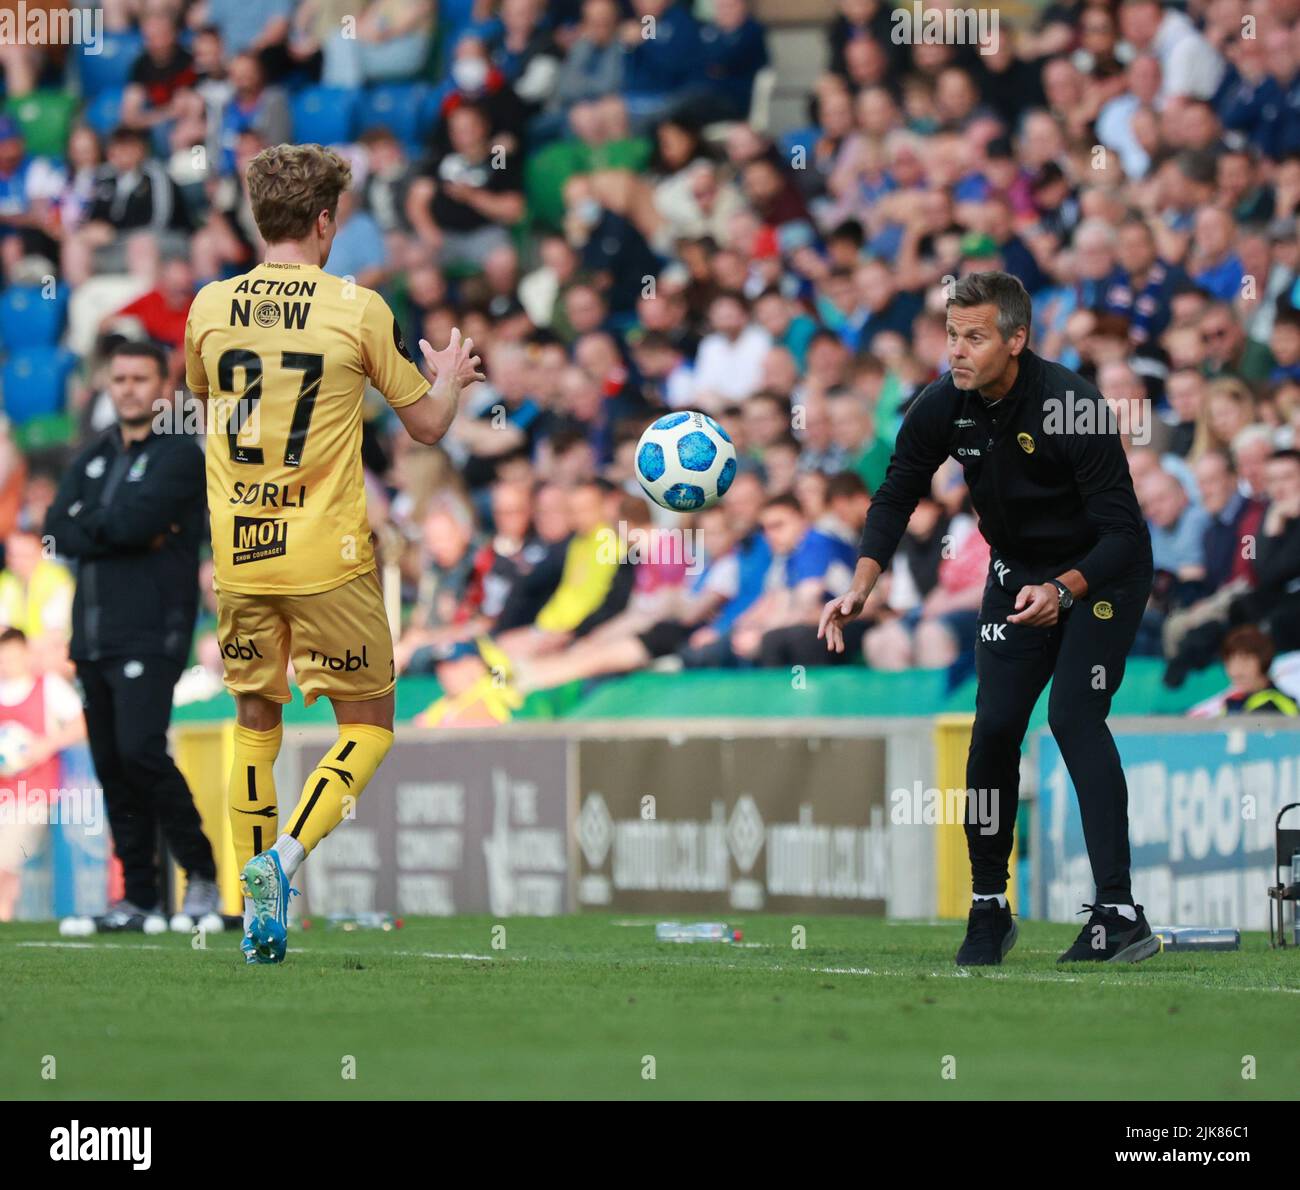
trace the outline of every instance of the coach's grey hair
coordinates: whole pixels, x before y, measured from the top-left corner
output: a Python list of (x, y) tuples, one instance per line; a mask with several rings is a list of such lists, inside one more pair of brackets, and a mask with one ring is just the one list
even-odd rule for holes
[(970, 274), (958, 280), (947, 303), (948, 307), (956, 306), (962, 308), (990, 304), (998, 308), (997, 325), (999, 333), (1004, 340), (1008, 339), (1021, 327), (1029, 330), (1031, 323), (1031, 300), (1025, 288), (1018, 278), (1001, 271), (987, 271)]

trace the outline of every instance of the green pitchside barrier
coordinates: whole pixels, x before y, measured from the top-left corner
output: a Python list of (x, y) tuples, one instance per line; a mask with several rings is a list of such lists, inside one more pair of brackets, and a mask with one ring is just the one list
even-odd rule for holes
[[(721, 715), (776, 718), (914, 714), (928, 716), (951, 712), (975, 711), (975, 682), (971, 678), (949, 694), (942, 671), (916, 670), (887, 674), (856, 667), (807, 670), (798, 680), (783, 670), (697, 670), (674, 674), (638, 673), (585, 686), (579, 682), (530, 695), (515, 721), (573, 719), (713, 718)], [(1180, 691), (1167, 690), (1160, 681), (1163, 662), (1155, 658), (1134, 658), (1128, 662), (1125, 678), (1111, 710), (1114, 715), (1184, 714), (1191, 706), (1224, 688), (1227, 680), (1219, 666), (1192, 676)], [(428, 707), (441, 693), (434, 678), (408, 678), (397, 683), (397, 719), (407, 721)], [(222, 721), (234, 717), (234, 699), (225, 693), (212, 699), (178, 708), (172, 719), (179, 723)], [(332, 725), (331, 709), (324, 699), (307, 709), (295, 689), (293, 702), (286, 707), (286, 723)], [(1031, 720), (1031, 729), (1046, 725), (1047, 697), (1042, 697)]]

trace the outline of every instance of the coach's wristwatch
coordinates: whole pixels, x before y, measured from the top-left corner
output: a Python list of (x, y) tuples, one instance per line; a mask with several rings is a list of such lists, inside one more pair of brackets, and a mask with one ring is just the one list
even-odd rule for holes
[(1067, 611), (1074, 605), (1074, 598), (1072, 594), (1066, 586), (1058, 580), (1053, 579), (1052, 583), (1058, 591), (1059, 611)]

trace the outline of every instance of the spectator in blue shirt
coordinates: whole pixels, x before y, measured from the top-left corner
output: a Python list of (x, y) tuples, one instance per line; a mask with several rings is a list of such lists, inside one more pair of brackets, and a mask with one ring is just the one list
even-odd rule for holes
[(367, 211), (358, 209), (355, 193), (349, 189), (340, 195), (337, 212), (338, 229), (324, 270), (336, 276), (352, 278), (356, 284), (369, 289), (376, 289), (383, 285), (392, 273), (384, 237), (375, 219)]
[(544, 8), (539, 0), (504, 0), (501, 8), (502, 30), (500, 36), (492, 41), (492, 58), (523, 102), (530, 117), (539, 112), (555, 87), (562, 54), (545, 22)]
[(570, 113), (579, 105), (598, 103), (622, 89), (625, 53), (618, 39), (618, 8), (613, 0), (586, 0), (582, 8), (582, 20), (578, 28), (578, 36), (560, 66), (557, 78), (544, 110), (530, 125), (530, 140), (533, 146), (563, 135), (569, 128)]
[(1232, 65), (1214, 97), (1214, 105), (1225, 130), (1241, 133), (1259, 152), (1275, 156), (1279, 121), (1284, 101), (1284, 85), (1268, 74), (1268, 50), (1263, 38), (1241, 38), (1230, 41), (1224, 48)]
[(714, 0), (714, 24), (703, 26), (700, 32), (704, 68), (703, 72), (712, 105), (711, 118), (715, 120), (745, 119), (749, 112), (755, 75), (769, 63), (764, 28), (751, 14), (747, 0)]
[(702, 64), (700, 26), (685, 3), (668, 0), (633, 0), (634, 19), (625, 22), (620, 31), (624, 52), (624, 94), (630, 119), (639, 129), (647, 128), (674, 107), (692, 85), (698, 83)]
[(1300, 381), (1300, 311), (1288, 306), (1280, 309), (1275, 317), (1269, 344), (1273, 358), (1274, 366), (1268, 377), (1270, 385), (1276, 385), (1288, 381)]
[(805, 637), (815, 638), (820, 609), (828, 595), (848, 582), (857, 559), (854, 545), (813, 529), (797, 499), (789, 493), (770, 498), (762, 508), (761, 528), (774, 557), (765, 578), (763, 596), (737, 620), (729, 639), (734, 656), (744, 664), (759, 661), (765, 637), (776, 630), (799, 627)]
[(10, 116), (0, 114), (0, 243), (11, 240), (21, 241), (21, 249), (16, 255), (40, 255), (57, 262), (59, 255), (58, 245), (42, 225), (41, 208), (47, 205), (41, 200), (51, 192), (51, 183), (59, 178), (59, 170), (45, 159), (28, 157), (22, 130)]
[(1300, 66), (1293, 66), (1293, 72), (1289, 80), (1283, 81), (1277, 74), (1273, 75), (1284, 88), (1281, 104), (1274, 120), (1274, 132), (1271, 156), (1280, 161), (1293, 154), (1300, 153)]
[(1135, 344), (1158, 340), (1170, 323), (1172, 298), (1177, 287), (1188, 281), (1182, 269), (1159, 259), (1153, 234), (1149, 224), (1140, 216), (1132, 216), (1122, 224), (1118, 234), (1118, 253), (1123, 269), (1123, 279), (1109, 290), (1109, 308), (1126, 316), (1130, 322), (1130, 337)]
[(233, 55), (245, 52), (261, 56), (277, 76), (291, 65), (286, 47), (296, 0), (202, 0), (189, 11), (188, 26), (195, 30), (210, 26), (218, 28), (225, 54)]
[(1088, 218), (1079, 224), (1075, 231), (1073, 244), (1077, 275), (1076, 289), (1078, 309), (1119, 312), (1118, 294), (1126, 278), (1116, 259), (1117, 238), (1113, 226), (1099, 218)]
[(1162, 469), (1153, 471), (1140, 482), (1138, 495), (1151, 535), (1157, 595), (1163, 595), (1166, 609), (1186, 606), (1208, 593), (1205, 547), (1209, 517), (1199, 505), (1192, 504), (1183, 485), (1175, 476)]
[(861, 311), (851, 320), (845, 339), (849, 346), (859, 352), (872, 350), (872, 340), (881, 332), (892, 332), (910, 339), (912, 323), (922, 304), (922, 298), (914, 292), (900, 292), (893, 271), (883, 260), (870, 260), (858, 267), (854, 280)]
[(1191, 248), (1189, 270), (1196, 284), (1221, 301), (1233, 301), (1240, 297), (1244, 267), (1234, 249), (1237, 233), (1235, 221), (1228, 212), (1216, 207), (1206, 207), (1197, 212)]
[(758, 522), (766, 497), (761, 471), (750, 463), (741, 465), (723, 506), (729, 514), (731, 532), (736, 542), (734, 550), (738, 567), (737, 593), (724, 607), (716, 620), (694, 632), (689, 645), (680, 651), (684, 665), (689, 668), (734, 666), (738, 659), (732, 650), (730, 634), (736, 622), (756, 604), (764, 593), (764, 584), (772, 563), (772, 550)]
[(252, 54), (239, 54), (230, 61), (229, 80), (233, 93), (223, 108), (220, 127), (221, 168), (224, 173), (235, 173), (237, 141), (242, 133), (255, 131), (266, 144), (284, 143), (291, 139), (291, 120), (286, 99), (279, 87), (265, 86), (266, 72), (260, 60)]
[(1015, 213), (1010, 200), (1002, 194), (989, 195), (984, 205), (986, 223), (985, 230), (992, 238), (1000, 254), (1005, 271), (1018, 278), (1031, 295), (1045, 288), (1050, 279), (1040, 266), (1031, 250), (1016, 232)]

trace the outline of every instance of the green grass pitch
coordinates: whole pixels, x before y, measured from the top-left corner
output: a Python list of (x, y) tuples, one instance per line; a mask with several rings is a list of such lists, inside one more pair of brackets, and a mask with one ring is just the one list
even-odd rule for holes
[[(951, 961), (963, 926), (898, 923), (848, 917), (729, 918), (744, 929), (743, 946), (655, 944), (652, 919), (586, 915), (551, 919), (419, 918), (392, 932), (293, 931), (289, 959), (282, 967), (244, 967), (234, 933), (209, 937), (207, 950), (178, 935), (59, 939), (53, 925), (0, 926), (0, 968), (7, 974), (0, 1009), (0, 1086), (6, 1099), (241, 1098), (250, 1085), (268, 1098), (667, 1098), (1190, 1099), (1291, 1098), (1300, 1084), (1300, 951), (1270, 952), (1263, 935), (1246, 935), (1240, 953), (1161, 954), (1140, 965), (1058, 969), (1054, 960), (1075, 934), (1069, 926), (1024, 921), (1018, 944), (1001, 968), (960, 972)], [(806, 948), (791, 946), (796, 924), (806, 928)], [(497, 925), (504, 926), (504, 950), (491, 945)], [(1254, 1058), (1254, 1079), (1241, 1077), (1247, 1058)]]

